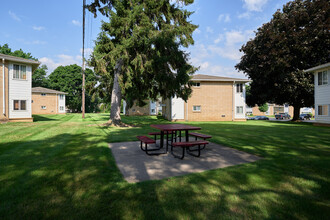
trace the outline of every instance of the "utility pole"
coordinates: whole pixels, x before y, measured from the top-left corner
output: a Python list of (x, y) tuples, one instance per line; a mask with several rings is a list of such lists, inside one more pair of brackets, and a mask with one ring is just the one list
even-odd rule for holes
[(85, 116), (85, 67), (84, 50), (85, 32), (85, 10), (86, 0), (83, 0), (83, 39), (82, 56), (82, 78), (83, 76), (82, 85), (82, 117), (84, 120)]

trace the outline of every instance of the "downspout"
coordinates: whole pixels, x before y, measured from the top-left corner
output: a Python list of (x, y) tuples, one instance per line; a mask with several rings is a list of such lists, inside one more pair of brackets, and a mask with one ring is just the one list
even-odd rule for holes
[(169, 116), (171, 122), (172, 120), (172, 96), (170, 99), (170, 118)]
[(232, 97), (232, 121), (234, 121), (234, 117), (235, 111), (234, 113), (234, 108), (235, 102), (234, 104), (235, 98), (234, 99), (235, 91), (235, 81), (233, 81), (233, 90), (232, 94), (233, 92)]
[(186, 121), (188, 121), (188, 100), (187, 98), (186, 105)]
[(6, 113), (5, 98), (6, 97), (5, 94), (5, 60), (6, 59), (2, 58), (2, 63), (3, 63), (2, 67), (3, 73), (3, 115), (7, 114)]
[(59, 97), (57, 93), (55, 93), (56, 97), (56, 114), (60, 113), (59, 112), (59, 108), (58, 106), (59, 104), (58, 103), (59, 101)]

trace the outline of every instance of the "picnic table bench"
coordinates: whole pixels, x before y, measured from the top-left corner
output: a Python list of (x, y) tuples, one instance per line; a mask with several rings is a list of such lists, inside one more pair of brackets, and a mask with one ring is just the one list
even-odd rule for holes
[[(167, 152), (162, 152), (150, 153), (150, 151), (156, 151), (161, 149), (163, 147), (148, 149), (148, 144), (155, 144), (156, 142), (156, 141), (146, 136), (137, 136), (137, 137), (140, 141), (141, 144), (140, 145), (141, 150), (145, 151), (147, 153), (145, 154), (152, 155), (157, 155), (166, 153)], [(145, 148), (143, 148), (143, 143), (145, 144)]]
[[(172, 143), (171, 148), (171, 152), (174, 157), (181, 159), (183, 159), (185, 155), (185, 151), (186, 149), (187, 153), (193, 156), (198, 157), (200, 156), (201, 145), (206, 146), (204, 145), (209, 144), (209, 142), (204, 140), (197, 140), (199, 141), (181, 142), (176, 142)], [(174, 154), (173, 147), (180, 147), (182, 148), (182, 152), (181, 156)], [(198, 146), (198, 149), (196, 150), (190, 150), (190, 147), (195, 147), (193, 146)], [(198, 151), (198, 154), (196, 154), (190, 153), (193, 151)]]
[[(197, 141), (198, 138), (200, 138), (204, 140), (212, 138), (212, 136), (204, 134), (196, 133), (190, 132), (192, 133), (189, 133), (190, 136), (194, 136), (196, 141)], [(203, 145), (203, 147), (199, 150), (203, 150), (206, 146), (207, 145)]]

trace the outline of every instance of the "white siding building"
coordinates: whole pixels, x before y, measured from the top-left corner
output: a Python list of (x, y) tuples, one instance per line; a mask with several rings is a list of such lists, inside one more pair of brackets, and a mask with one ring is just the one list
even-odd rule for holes
[(314, 74), (315, 91), (314, 95), (315, 99), (315, 121), (318, 123), (323, 123), (330, 124), (330, 63), (325, 63), (327, 64), (320, 65), (309, 69), (304, 72), (313, 72)]
[(5, 121), (33, 121), (32, 114), (31, 104), (32, 98), (31, 92), (32, 82), (32, 74), (34, 70), (41, 64), (37, 61), (3, 54), (0, 54), (0, 60), (2, 61), (0, 69), (0, 108), (2, 112), (0, 116), (0, 120)]

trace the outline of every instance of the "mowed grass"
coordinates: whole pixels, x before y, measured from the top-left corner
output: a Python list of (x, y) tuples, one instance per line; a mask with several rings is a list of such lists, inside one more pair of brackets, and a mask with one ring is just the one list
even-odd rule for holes
[(136, 125), (129, 128), (106, 128), (101, 125), (108, 120), (108, 114), (88, 114), (83, 121), (80, 114), (66, 114), (68, 115), (35, 116), (35, 123), (16, 123), (0, 124), (0, 219), (173, 219), (328, 219), (330, 214), (330, 128), (316, 127), (306, 123), (259, 121), (237, 122), (194, 122), (190, 124), (202, 127), (202, 132), (213, 136), (212, 141), (263, 157), (257, 162), (156, 181), (149, 181), (133, 184), (126, 182), (117, 168), (107, 142), (134, 141), (136, 135), (146, 134), (151, 130), (150, 123), (170, 123), (153, 117), (123, 117), (123, 122)]

